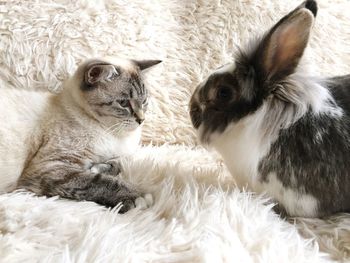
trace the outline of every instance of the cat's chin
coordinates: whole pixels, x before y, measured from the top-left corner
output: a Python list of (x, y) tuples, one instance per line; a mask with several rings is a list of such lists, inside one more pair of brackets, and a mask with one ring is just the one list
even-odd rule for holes
[(141, 125), (137, 124), (136, 125), (131, 127), (127, 127), (125, 128), (125, 132), (129, 132), (127, 133), (132, 132), (133, 132), (141, 128)]
[(127, 125), (129, 126), (125, 126), (121, 125), (123, 126), (118, 130), (116, 130), (116, 133), (122, 135), (124, 134), (127, 135), (130, 133), (132, 133), (136, 131), (141, 128), (141, 125), (136, 123), (135, 121), (135, 124)]

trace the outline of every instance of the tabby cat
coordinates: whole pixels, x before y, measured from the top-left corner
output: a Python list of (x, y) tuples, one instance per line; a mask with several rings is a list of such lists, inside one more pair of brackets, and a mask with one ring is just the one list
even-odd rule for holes
[(125, 212), (137, 205), (149, 205), (153, 198), (149, 195), (143, 195), (118, 176), (120, 170), (118, 157), (131, 154), (138, 148), (141, 132), (141, 125), (145, 118), (144, 114), (147, 108), (149, 94), (142, 80), (142, 71), (161, 62), (157, 60), (150, 60), (140, 61), (109, 58), (107, 59), (91, 59), (80, 65), (73, 76), (64, 82), (62, 93), (48, 96), (46, 104), (42, 109), (38, 124), (33, 128), (31, 136), (26, 138), (29, 147), (20, 177), (17, 182), (17, 188), (23, 188), (31, 191), (39, 195), (56, 196), (71, 199), (92, 201), (111, 208), (122, 202), (121, 213)]

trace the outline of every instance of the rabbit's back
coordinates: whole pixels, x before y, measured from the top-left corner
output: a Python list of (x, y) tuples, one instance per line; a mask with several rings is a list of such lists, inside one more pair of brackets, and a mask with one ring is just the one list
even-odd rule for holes
[[(317, 214), (320, 215), (338, 212), (350, 212), (350, 117), (349, 104), (345, 105), (345, 101), (350, 95), (350, 75), (345, 77), (339, 77), (336, 81), (332, 80), (333, 85), (331, 88), (333, 94), (339, 94), (335, 97), (335, 102), (342, 110), (341, 116), (333, 116), (331, 112), (315, 114), (310, 111), (289, 128), (280, 131), (278, 138), (271, 146), (270, 150), (267, 156), (261, 160), (259, 167), (260, 179), (261, 183), (269, 183), (271, 176), (276, 176), (285, 188), (298, 192), (300, 197), (306, 193), (314, 197), (317, 201)], [(293, 211), (298, 207), (294, 207), (292, 211), (286, 211), (290, 214), (299, 215), (308, 214), (308, 211)], [(280, 198), (284, 198), (283, 194)]]

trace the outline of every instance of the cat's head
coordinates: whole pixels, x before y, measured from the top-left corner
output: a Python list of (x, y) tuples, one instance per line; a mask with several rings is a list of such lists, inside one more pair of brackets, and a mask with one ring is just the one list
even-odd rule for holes
[(129, 60), (117, 58), (107, 58), (105, 59), (90, 59), (79, 66), (73, 78), (75, 83), (75, 91), (72, 95), (76, 97), (76, 101), (82, 107), (94, 118), (106, 126), (111, 127), (111, 129), (124, 131), (133, 130), (140, 126), (145, 118), (145, 113), (147, 109), (149, 93), (142, 80), (143, 71), (161, 62), (160, 60)]
[(198, 132), (199, 140), (205, 144), (210, 144), (213, 137), (222, 134), (229, 125), (235, 124), (250, 115), (259, 110), (267, 99), (277, 100), (292, 104), (293, 100), (300, 99), (296, 85), (290, 77), (295, 73), (300, 60), (307, 45), (310, 33), (317, 11), (317, 3), (311, 0), (303, 3), (283, 18), (275, 25), (259, 40), (254, 42), (251, 49), (246, 52), (240, 51), (234, 62), (220, 67), (198, 86), (192, 96), (190, 103), (190, 113), (192, 124)]

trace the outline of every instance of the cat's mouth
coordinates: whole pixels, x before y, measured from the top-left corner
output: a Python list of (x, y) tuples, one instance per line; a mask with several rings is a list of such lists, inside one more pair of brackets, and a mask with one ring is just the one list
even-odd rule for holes
[(123, 120), (120, 125), (121, 131), (130, 132), (135, 130), (141, 126), (142, 124), (143, 123), (138, 123), (140, 122), (136, 119), (126, 119), (128, 120)]

